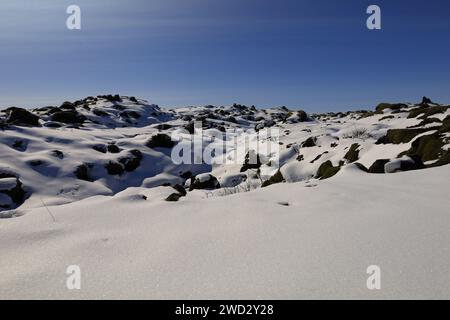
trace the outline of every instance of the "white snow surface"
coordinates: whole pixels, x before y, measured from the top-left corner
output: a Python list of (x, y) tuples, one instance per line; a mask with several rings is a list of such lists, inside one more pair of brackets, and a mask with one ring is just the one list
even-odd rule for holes
[[(34, 209), (22, 218), (3, 220), (0, 226), (0, 299), (60, 299), (148, 298), (153, 299), (276, 299), (336, 298), (355, 299), (366, 298), (435, 299), (450, 298), (450, 234), (449, 201), (448, 197), (450, 166), (385, 175), (368, 175), (349, 165), (332, 179), (315, 182), (314, 187), (304, 182), (277, 185), (231, 196), (205, 199), (187, 197), (177, 203), (169, 203), (159, 200), (160, 193), (168, 192), (163, 188), (152, 189), (134, 188), (125, 196), (98, 196), (71, 204), (49, 207), (57, 222), (53, 222), (45, 208)], [(366, 289), (366, 267), (377, 264), (382, 269), (382, 288), (376, 292)], [(79, 264), (82, 274), (81, 290), (70, 291), (66, 287), (66, 267)], [(146, 194), (149, 200), (135, 197), (140, 194)]]

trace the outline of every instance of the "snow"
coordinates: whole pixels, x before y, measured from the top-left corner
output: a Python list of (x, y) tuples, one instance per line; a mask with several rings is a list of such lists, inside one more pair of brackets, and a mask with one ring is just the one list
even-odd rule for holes
[[(317, 187), (306, 187), (305, 183), (281, 184), (247, 193), (201, 200), (188, 198), (176, 204), (163, 202), (156, 195), (166, 189), (133, 189), (128, 195), (145, 192), (149, 200), (124, 200), (123, 195), (94, 197), (74, 203), (50, 208), (55, 218), (55, 223), (44, 208), (33, 209), (22, 217), (2, 221), (0, 236), (0, 270), (0, 299), (25, 298), (58, 298), (78, 299), (82, 298), (219, 299), (385, 298), (413, 299), (418, 298), (449, 298), (449, 287), (450, 221), (447, 208), (450, 204), (448, 197), (450, 166), (437, 168), (391, 175), (367, 175), (350, 166), (342, 169), (334, 179), (317, 181)], [(369, 291), (366, 287), (366, 267), (377, 264), (382, 269), (382, 291)], [(82, 286), (80, 291), (69, 291), (65, 286), (67, 265), (79, 265), (82, 272)], [(279, 202), (290, 204), (281, 206)]]
[(17, 182), (16, 178), (6, 178), (0, 180), (0, 191), (6, 191), (11, 190), (15, 188), (17, 184)]

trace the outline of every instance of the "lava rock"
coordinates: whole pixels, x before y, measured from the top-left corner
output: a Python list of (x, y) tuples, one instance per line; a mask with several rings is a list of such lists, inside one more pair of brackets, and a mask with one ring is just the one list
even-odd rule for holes
[(146, 146), (150, 148), (172, 148), (175, 144), (171, 139), (171, 137), (166, 134), (158, 133), (160, 134), (153, 135), (151, 139), (147, 141)]
[(24, 109), (15, 107), (10, 107), (3, 112), (5, 112), (7, 116), (5, 122), (10, 125), (27, 126), (40, 126), (39, 121), (39, 117)]
[(377, 174), (381, 174), (385, 173), (385, 164), (389, 162), (391, 160), (387, 159), (378, 159), (369, 167), (368, 172), (371, 173)]
[(110, 175), (120, 175), (124, 173), (125, 169), (124, 165), (118, 162), (113, 161), (109, 161), (106, 165), (105, 163), (105, 168)]
[(189, 188), (190, 191), (197, 189), (205, 189), (209, 190), (216, 189), (220, 188), (220, 184), (216, 177), (210, 174), (201, 174), (203, 175), (198, 175), (192, 182)]
[(129, 151), (129, 154), (125, 157), (120, 158), (119, 161), (127, 172), (131, 172), (135, 170), (139, 167), (141, 162), (143, 158), (141, 151), (140, 151), (136, 149)]

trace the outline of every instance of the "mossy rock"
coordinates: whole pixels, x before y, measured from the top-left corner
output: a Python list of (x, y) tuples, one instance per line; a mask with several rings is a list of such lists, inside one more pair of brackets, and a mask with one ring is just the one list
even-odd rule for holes
[(400, 109), (405, 108), (408, 106), (405, 104), (397, 104), (385, 103), (381, 103), (375, 108), (377, 114), (378, 113), (382, 113), (385, 109), (398, 110), (402, 110)]
[(425, 162), (439, 159), (443, 153), (442, 148), (445, 144), (442, 137), (438, 133), (434, 133), (434, 134), (423, 136), (417, 139), (412, 143), (411, 148), (407, 151), (400, 154), (399, 156), (407, 155), (410, 156), (419, 156), (422, 162)]
[(200, 178), (191, 179), (192, 182), (189, 189), (190, 191), (195, 190), (203, 190), (201, 189), (211, 190), (220, 188), (220, 184), (216, 177), (212, 176), (210, 173), (208, 179)]
[(175, 144), (167, 134), (160, 133), (155, 135), (151, 137), (151, 139), (147, 141), (146, 146), (150, 148), (172, 148)]
[(51, 153), (52, 156), (57, 158), (62, 159), (64, 158), (64, 153), (62, 151), (58, 150), (52, 150)]
[(124, 165), (118, 162), (113, 161), (109, 161), (105, 166), (106, 170), (107, 170), (108, 174), (113, 175), (120, 175), (124, 173), (125, 169)]
[(175, 202), (179, 201), (179, 200), (181, 197), (182, 196), (178, 193), (173, 193), (171, 194), (164, 200), (170, 202)]
[(68, 124), (79, 124), (83, 123), (86, 119), (86, 117), (80, 114), (76, 111), (61, 111), (54, 113), (51, 117), (52, 121), (54, 121), (63, 123)]
[(350, 150), (345, 154), (344, 159), (349, 160), (347, 161), (351, 163), (357, 161), (359, 158), (359, 152), (358, 148), (361, 146), (357, 143), (354, 143), (350, 148)]
[(446, 106), (432, 106), (424, 105), (426, 106), (421, 106), (410, 111), (408, 118), (415, 118), (422, 114), (424, 114), (418, 119), (423, 119), (435, 114), (438, 114), (446, 112), (446, 110), (450, 107)]
[(393, 119), (396, 117), (392, 115), (387, 115), (389, 116), (385, 116), (379, 119), (379, 121), (387, 120), (392, 119)]
[(83, 165), (79, 165), (73, 172), (77, 179), (91, 182), (92, 180), (89, 174), (89, 165), (85, 164), (81, 164)]
[(24, 109), (15, 107), (11, 107), (5, 110), (5, 111), (7, 115), (5, 122), (5, 123), (10, 125), (27, 126), (40, 126), (39, 121), (39, 117)]
[(22, 204), (25, 198), (26, 192), (24, 191), (22, 182), (17, 178), (15, 177), (11, 177), (9, 178), (4, 178), (3, 181), (8, 181), (6, 185), (12, 184), (10, 185), (14, 187), (8, 187), (4, 189), (0, 189), (0, 193), (2, 193), (6, 195), (11, 199), (14, 204), (18, 205)]
[(280, 170), (278, 170), (274, 175), (267, 180), (263, 182), (262, 186), (261, 186), (262, 188), (266, 187), (270, 185), (276, 184), (284, 182), (284, 178)]
[(316, 174), (316, 178), (318, 178), (322, 180), (327, 179), (335, 175), (339, 172), (340, 168), (340, 166), (336, 166), (335, 168), (330, 160), (327, 161), (321, 164)]
[(439, 132), (442, 133), (446, 132), (450, 132), (450, 115), (448, 116), (443, 120), (442, 125), (439, 129)]
[(114, 143), (109, 143), (107, 146), (107, 151), (110, 153), (120, 153), (120, 148)]
[(365, 167), (365, 166), (360, 163), (356, 162), (357, 163), (354, 163), (360, 170), (365, 172), (368, 173), (369, 171), (369, 169)]
[(258, 169), (261, 167), (262, 163), (260, 157), (261, 156), (254, 151), (252, 150), (246, 154), (244, 163), (240, 170), (240, 172), (245, 172), (250, 169)]
[(444, 165), (449, 164), (450, 164), (450, 150), (447, 150), (443, 151), (439, 159), (439, 160), (432, 164), (427, 167), (435, 167)]
[(418, 135), (428, 131), (433, 130), (433, 128), (416, 128), (414, 129), (392, 129), (388, 130), (386, 136), (384, 136), (377, 140), (376, 144), (391, 144), (389, 143), (395, 144), (408, 143)]
[(93, 149), (98, 152), (103, 153), (107, 153), (107, 146), (103, 144), (95, 144), (97, 145), (93, 145), (92, 148)]
[(385, 173), (385, 164), (389, 162), (391, 160), (389, 159), (378, 159), (369, 167), (368, 172), (371, 173), (377, 174), (381, 174)]
[(359, 112), (359, 116), (358, 120), (366, 118), (373, 116), (377, 114), (376, 112), (369, 111), (365, 111), (360, 113)]
[(442, 122), (440, 119), (436, 118), (424, 118), (419, 124), (412, 126), (408, 127), (408, 129), (411, 128), (419, 128), (429, 124), (436, 124), (436, 126), (432, 128), (434, 129), (438, 129)]
[(94, 115), (101, 117), (108, 116), (108, 113), (100, 109), (96, 108), (95, 107), (92, 111)]
[(141, 162), (143, 158), (141, 151), (140, 151), (136, 149), (129, 151), (129, 154), (125, 157), (120, 157), (119, 161), (127, 172), (131, 172), (135, 170), (139, 167)]
[(308, 116), (306, 112), (302, 110), (298, 110), (300, 111), (297, 111), (297, 115), (298, 115), (299, 122), (304, 122), (309, 121), (309, 120)]
[(317, 138), (315, 137), (310, 137), (304, 141), (301, 145), (301, 147), (307, 148), (308, 147), (312, 147), (316, 146)]
[(186, 189), (182, 186), (180, 184), (176, 184), (171, 187), (176, 190), (181, 196), (186, 196), (187, 194)]

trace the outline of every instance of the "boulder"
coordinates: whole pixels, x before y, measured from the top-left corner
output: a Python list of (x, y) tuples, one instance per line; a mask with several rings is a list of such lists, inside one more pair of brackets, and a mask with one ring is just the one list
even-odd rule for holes
[(315, 137), (309, 137), (309, 138), (305, 140), (305, 141), (301, 143), (301, 147), (305, 148), (309, 147), (313, 147), (316, 146), (317, 138)]
[(181, 196), (186, 196), (187, 194), (187, 193), (184, 187), (179, 184), (175, 184), (175, 185), (171, 187), (176, 190)]
[(338, 173), (340, 169), (340, 166), (334, 167), (331, 161), (329, 160), (321, 164), (316, 174), (316, 178), (323, 180), (331, 177)]
[(179, 201), (179, 200), (181, 197), (181, 195), (177, 193), (173, 193), (171, 194), (164, 200), (170, 202), (175, 202)]
[(18, 178), (14, 177), (10, 177), (6, 178), (0, 178), (0, 208), (5, 209), (9, 209), (22, 204), (25, 198), (26, 192), (24, 191), (22, 182)]
[(119, 161), (127, 172), (131, 172), (137, 169), (140, 165), (143, 156), (140, 150), (135, 149), (130, 151), (129, 151), (127, 156), (119, 158)]
[(389, 162), (391, 160), (387, 159), (378, 159), (369, 167), (368, 171), (369, 173), (373, 173), (380, 174), (385, 173), (385, 164)]
[(270, 185), (276, 184), (284, 182), (284, 178), (280, 170), (278, 170), (274, 175), (267, 180), (263, 182), (261, 186), (262, 188), (266, 187)]
[(24, 109), (15, 107), (11, 107), (3, 111), (7, 114), (5, 122), (10, 125), (27, 126), (40, 126), (39, 121), (39, 117)]
[(95, 144), (97, 145), (93, 145), (92, 148), (93, 149), (98, 152), (103, 153), (107, 153), (107, 146), (103, 144)]
[(76, 167), (76, 168), (73, 173), (77, 178), (77, 179), (91, 182), (92, 180), (90, 177), (89, 172), (90, 166), (87, 164), (83, 164)]
[(205, 189), (209, 190), (216, 189), (220, 188), (220, 184), (216, 177), (210, 174), (206, 173), (202, 174), (195, 177), (190, 185), (189, 190), (191, 191), (197, 189)]
[(351, 163), (357, 161), (359, 158), (359, 152), (358, 148), (361, 146), (357, 143), (353, 143), (355, 144), (352, 144), (348, 152), (345, 154), (344, 159), (349, 160), (347, 161)]
[(175, 144), (171, 139), (171, 137), (166, 134), (160, 133), (156, 134), (151, 139), (147, 141), (146, 146), (150, 148), (172, 148)]
[(107, 146), (107, 151), (110, 153), (120, 153), (120, 149), (117, 145), (113, 143), (109, 143)]
[(86, 117), (80, 114), (76, 111), (61, 111), (54, 113), (51, 117), (52, 121), (54, 121), (63, 123), (68, 124), (82, 124), (86, 119)]
[(118, 162), (114, 161), (110, 161), (104, 166), (108, 173), (108, 174), (113, 175), (120, 175), (124, 173), (125, 169), (124, 165)]
[(240, 172), (245, 172), (250, 169), (258, 169), (260, 168), (262, 164), (261, 161), (259, 153), (258, 155), (253, 149), (246, 154), (244, 163), (240, 170)]
[(421, 134), (428, 131), (433, 130), (433, 128), (416, 128), (414, 129), (392, 129), (388, 130), (386, 136), (384, 136), (378, 139), (375, 144), (396, 144), (407, 143), (414, 139), (417, 135)]

